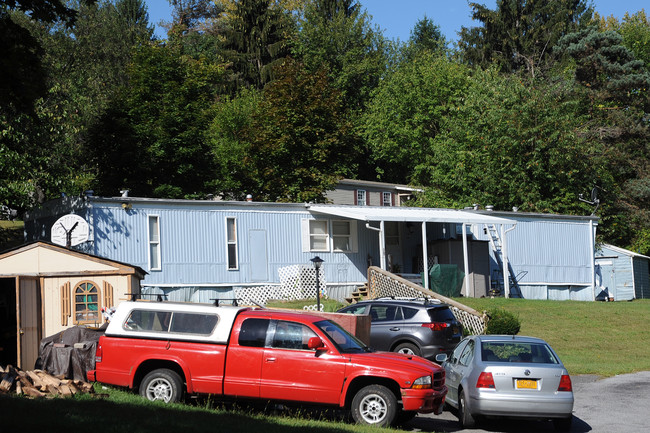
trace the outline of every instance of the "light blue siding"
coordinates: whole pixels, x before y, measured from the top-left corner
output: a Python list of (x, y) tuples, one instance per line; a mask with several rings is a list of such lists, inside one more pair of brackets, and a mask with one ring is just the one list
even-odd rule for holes
[(631, 300), (637, 298), (648, 298), (650, 294), (648, 268), (649, 258), (624, 249), (607, 245), (603, 245), (597, 250), (596, 265), (596, 270), (598, 291), (605, 290), (616, 300)]
[[(254, 283), (279, 283), (279, 268), (296, 264), (311, 266), (311, 259), (318, 254), (325, 262), (323, 266), (327, 283), (358, 284), (366, 279), (367, 257), (379, 249), (376, 235), (359, 225), (359, 251), (355, 253), (302, 252), (301, 220), (314, 218), (307, 210), (275, 211), (271, 208), (242, 209), (242, 205), (229, 207), (221, 205), (212, 207), (172, 206), (153, 203), (135, 203), (130, 211), (124, 211), (118, 203), (96, 203), (91, 207), (95, 226), (94, 254), (142, 267), (149, 273), (143, 281), (143, 285), (244, 285)], [(148, 259), (147, 221), (149, 215), (158, 215), (160, 223), (160, 242), (162, 267), (160, 271), (150, 269)], [(227, 217), (236, 218), (238, 243), (238, 269), (229, 271), (227, 263), (226, 222)], [(260, 259), (267, 263), (266, 269), (260, 269)], [(259, 242), (265, 242), (266, 250), (259, 249)], [(253, 264), (258, 264), (253, 270)]]
[[(353, 252), (306, 252), (303, 247), (303, 220), (340, 220), (345, 218), (309, 212), (304, 204), (255, 203), (127, 198), (130, 208), (124, 209), (122, 198), (89, 197), (70, 204), (63, 200), (40, 210), (25, 225), (29, 240), (49, 239), (49, 229), (57, 216), (73, 211), (87, 219), (91, 228), (91, 241), (82, 246), (84, 250), (99, 256), (140, 267), (148, 272), (142, 284), (155, 294), (165, 292), (171, 300), (207, 300), (232, 296), (232, 287), (280, 284), (279, 269), (291, 265), (311, 266), (310, 260), (318, 255), (324, 260), (323, 268), (326, 285), (340, 299), (356, 286), (366, 281), (368, 264), (380, 265), (378, 232), (367, 228), (364, 221), (349, 220), (357, 227), (357, 249)], [(593, 250), (593, 218), (551, 216), (513, 213), (499, 215), (517, 221), (517, 225), (507, 225), (506, 243), (509, 262), (524, 298), (593, 300), (592, 282), (594, 267), (591, 257)], [(393, 249), (398, 248), (401, 272), (417, 273), (422, 262), (422, 223), (412, 222), (399, 222), (399, 246), (391, 245)], [(426, 223), (427, 243), (433, 246), (448, 242), (449, 249), (461, 245), (462, 234), (457, 223)], [(148, 221), (151, 215), (159, 217), (161, 270), (152, 270), (149, 264)], [(227, 218), (235, 218), (237, 228), (237, 269), (228, 269), (228, 257), (226, 224)], [(489, 231), (480, 225), (470, 225), (472, 240), (489, 241)], [(501, 269), (495, 253), (490, 250), (488, 277)], [(454, 263), (462, 267), (462, 253), (452, 255)], [(372, 221), (371, 226), (379, 228), (379, 221)], [(650, 297), (650, 289), (645, 285), (646, 297)]]

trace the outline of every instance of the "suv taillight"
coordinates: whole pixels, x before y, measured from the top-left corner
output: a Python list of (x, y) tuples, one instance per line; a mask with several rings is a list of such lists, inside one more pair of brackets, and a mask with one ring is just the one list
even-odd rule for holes
[(96, 349), (95, 360), (96, 363), (102, 362), (103, 351), (101, 345), (98, 344)]
[(490, 372), (482, 372), (479, 377), (477, 381), (476, 387), (479, 388), (487, 388), (494, 389), (495, 385), (492, 373)]
[(451, 324), (446, 322), (435, 322), (431, 323), (425, 323), (421, 326), (429, 328), (434, 331), (441, 331), (447, 328), (451, 327)]
[(562, 375), (560, 381), (558, 388), (558, 391), (566, 391), (571, 392), (572, 390), (572, 383), (569, 375)]

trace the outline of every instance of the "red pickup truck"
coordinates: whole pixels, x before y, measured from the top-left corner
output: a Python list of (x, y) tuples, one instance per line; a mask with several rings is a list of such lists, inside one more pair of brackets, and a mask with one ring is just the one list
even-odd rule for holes
[(349, 410), (357, 423), (387, 426), (411, 418), (417, 413), (441, 413), (447, 391), (444, 370), (434, 363), (419, 357), (385, 352), (374, 352), (336, 323), (314, 314), (277, 310), (196, 304), (134, 301), (124, 302), (119, 305), (97, 347), (95, 369), (88, 372), (88, 380), (137, 389), (141, 395), (151, 400), (178, 401), (185, 394), (213, 394), (224, 398), (255, 399), (334, 406)]

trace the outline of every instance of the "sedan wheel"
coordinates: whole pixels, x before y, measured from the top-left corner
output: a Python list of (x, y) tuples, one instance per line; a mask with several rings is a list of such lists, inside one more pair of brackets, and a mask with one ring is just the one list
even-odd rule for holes
[(459, 393), (458, 408), (458, 417), (461, 424), (463, 428), (471, 428), (475, 426), (476, 422), (474, 418), (467, 408), (464, 394), (461, 390)]

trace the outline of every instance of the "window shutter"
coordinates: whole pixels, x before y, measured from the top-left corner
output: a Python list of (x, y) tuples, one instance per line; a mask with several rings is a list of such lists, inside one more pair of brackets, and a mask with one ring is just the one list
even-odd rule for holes
[(112, 285), (106, 281), (104, 281), (103, 284), (103, 303), (104, 307), (109, 308), (115, 306), (113, 302), (115, 302), (113, 300), (114, 290)]
[(301, 230), (302, 248), (302, 252), (310, 252), (310, 247), (309, 224), (310, 219), (301, 219)]
[(65, 283), (60, 289), (61, 293), (61, 322), (62, 326), (67, 326), (68, 322), (68, 318), (70, 315), (70, 282)]
[(354, 197), (353, 195), (354, 200), (354, 202), (353, 200), (355, 206), (358, 205), (358, 191), (359, 190), (355, 189), (353, 191)]

